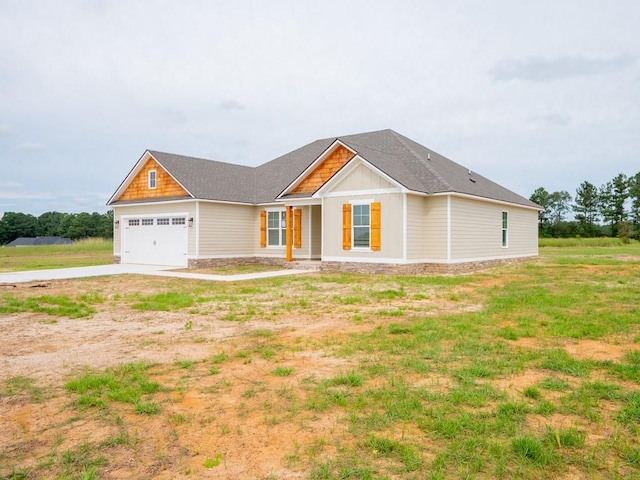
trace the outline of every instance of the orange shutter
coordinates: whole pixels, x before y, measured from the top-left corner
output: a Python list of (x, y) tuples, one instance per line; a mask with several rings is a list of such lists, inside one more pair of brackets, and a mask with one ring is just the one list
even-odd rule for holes
[(302, 248), (302, 213), (301, 209), (294, 209), (294, 248)]
[(372, 202), (371, 205), (371, 250), (377, 251), (381, 249), (380, 210), (381, 202)]
[(267, 213), (264, 209), (260, 213), (260, 246), (261, 248), (265, 248), (267, 243)]
[(343, 250), (351, 250), (351, 227), (352, 211), (351, 204), (343, 204)]

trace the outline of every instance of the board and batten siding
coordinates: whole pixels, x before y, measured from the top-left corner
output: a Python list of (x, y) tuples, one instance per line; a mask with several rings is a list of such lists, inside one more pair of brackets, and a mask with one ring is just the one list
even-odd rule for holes
[(371, 169), (362, 164), (361, 164), (356, 167), (343, 179), (338, 182), (335, 186), (331, 188), (331, 192), (352, 192), (364, 190), (381, 189), (387, 189), (395, 187), (389, 182)]
[[(390, 194), (351, 195), (341, 197), (325, 197), (323, 203), (323, 230), (324, 242), (323, 259), (333, 260), (338, 259), (345, 261), (375, 261), (381, 259), (400, 262), (403, 258), (403, 193), (392, 193)], [(344, 250), (342, 242), (342, 226), (343, 204), (365, 200), (381, 203), (381, 249), (377, 251), (365, 251), (356, 249)]]
[[(114, 229), (114, 255), (121, 256), (122, 233), (125, 223), (122, 219), (123, 216), (151, 216), (169, 214), (167, 215), (187, 213), (187, 219), (195, 217), (196, 208), (195, 201), (171, 203), (141, 205), (113, 206), (114, 216), (114, 222), (119, 220), (119, 227)], [(188, 233), (188, 257), (195, 255), (196, 247), (196, 227), (190, 227)]]
[(259, 216), (258, 211), (255, 207), (251, 206), (217, 203), (201, 202), (199, 210), (199, 233), (200, 237), (198, 258), (217, 257), (229, 257), (252, 256), (254, 252), (254, 246), (259, 240), (259, 225), (256, 226), (256, 216)]
[[(451, 262), (530, 256), (538, 255), (537, 223), (538, 211), (511, 205), (503, 205), (495, 203), (451, 196)], [(508, 247), (502, 247), (502, 211), (508, 212)]]
[(447, 257), (447, 202), (446, 197), (429, 197), (407, 194), (407, 260), (428, 262), (437, 261), (445, 261)]

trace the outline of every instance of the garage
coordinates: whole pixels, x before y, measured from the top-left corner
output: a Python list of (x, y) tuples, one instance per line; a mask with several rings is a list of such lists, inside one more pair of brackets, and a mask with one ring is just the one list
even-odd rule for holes
[(188, 231), (186, 215), (167, 214), (165, 215), (123, 217), (122, 246), (122, 263), (164, 265), (186, 267), (188, 263), (187, 255), (188, 243)]

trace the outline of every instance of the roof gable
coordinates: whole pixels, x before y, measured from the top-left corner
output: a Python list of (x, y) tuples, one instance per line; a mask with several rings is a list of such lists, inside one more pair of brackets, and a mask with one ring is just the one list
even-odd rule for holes
[[(120, 201), (150, 199), (164, 197), (189, 197), (191, 196), (169, 173), (165, 168), (161, 165), (151, 155), (141, 166), (138, 172), (131, 178), (126, 187), (116, 199)], [(149, 184), (149, 174), (155, 171), (155, 185), (152, 189)]]
[[(339, 142), (334, 142), (334, 144), (314, 162), (308, 168), (299, 179), (294, 180), (291, 186), (286, 189), (284, 193), (289, 192), (293, 194), (312, 194), (320, 188), (337, 172), (355, 156), (355, 153), (347, 148)], [(306, 175), (307, 171), (311, 171)]]
[(357, 154), (347, 165), (338, 172), (318, 190), (314, 196), (331, 196), (343, 194), (347, 192), (351, 194), (358, 192), (402, 192), (402, 186), (382, 172), (363, 159)]

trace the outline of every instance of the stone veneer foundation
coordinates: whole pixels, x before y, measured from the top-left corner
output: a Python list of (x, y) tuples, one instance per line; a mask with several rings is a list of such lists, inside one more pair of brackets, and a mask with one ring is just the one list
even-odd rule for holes
[[(326, 271), (347, 272), (372, 274), (406, 275), (429, 274), (451, 274), (475, 271), (501, 265), (518, 263), (537, 257), (528, 257), (448, 264), (425, 263), (411, 264), (386, 264), (351, 262), (330, 262), (310, 261), (306, 259), (295, 259), (290, 263), (280, 258), (256, 257), (238, 257), (234, 258), (225, 258), (190, 260), (187, 268), (211, 268), (250, 265), (270, 265), (288, 268), (306, 268)], [(114, 263), (121, 263), (121, 256), (114, 256)], [(310, 264), (305, 267), (305, 263)]]

